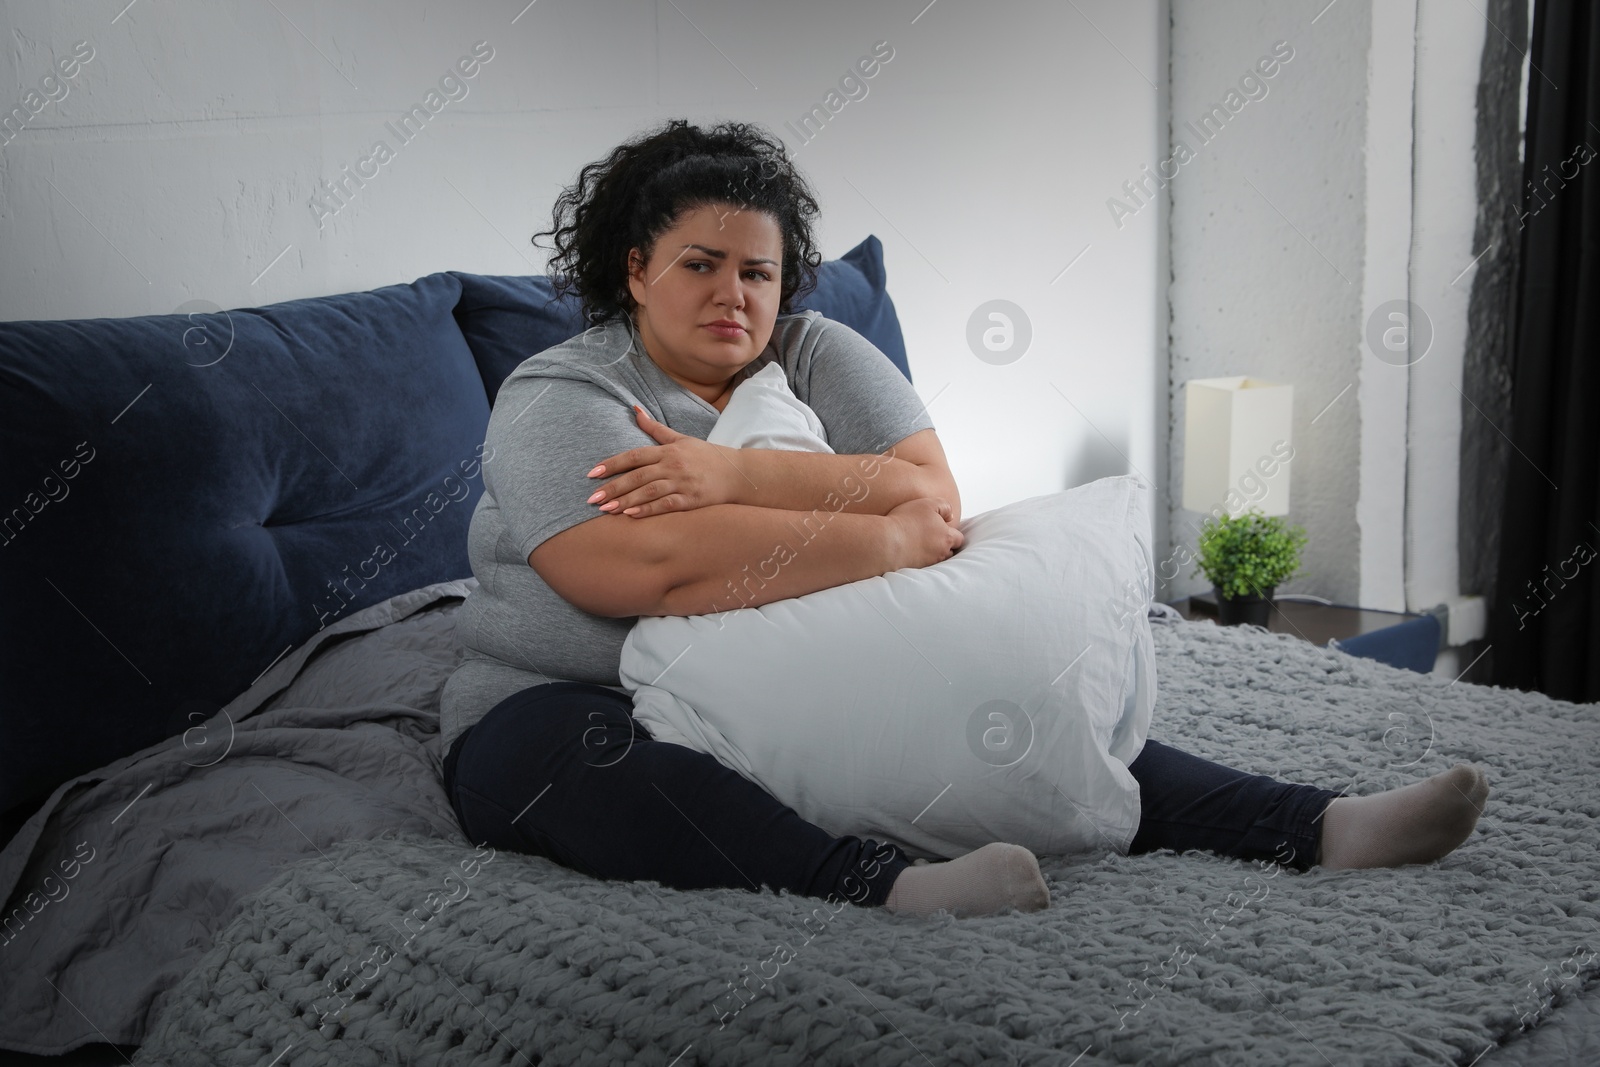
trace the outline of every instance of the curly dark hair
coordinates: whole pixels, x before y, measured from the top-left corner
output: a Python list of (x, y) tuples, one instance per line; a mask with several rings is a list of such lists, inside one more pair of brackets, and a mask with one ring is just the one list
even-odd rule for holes
[(754, 124), (725, 122), (704, 131), (682, 119), (669, 119), (662, 127), (617, 146), (608, 157), (583, 167), (576, 183), (566, 188), (555, 203), (553, 228), (533, 235), (536, 248), (540, 236), (552, 236), (554, 252), (549, 268), (557, 298), (575, 292), (580, 299), (584, 321), (592, 326), (622, 314), (631, 315), (637, 306), (628, 287), (627, 254), (635, 246), (649, 259), (659, 236), (677, 223), (683, 215), (701, 207), (727, 204), (768, 214), (776, 220), (783, 239), (779, 314), (791, 313), (791, 298), (814, 288), (821, 255), (815, 250), (811, 221), (820, 209), (808, 186), (789, 159), (781, 143)]

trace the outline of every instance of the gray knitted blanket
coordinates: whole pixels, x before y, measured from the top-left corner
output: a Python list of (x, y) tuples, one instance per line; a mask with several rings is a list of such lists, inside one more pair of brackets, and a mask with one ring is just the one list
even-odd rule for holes
[(135, 1062), (171, 1064), (866, 1064), (1465, 1064), (1571, 999), (1600, 972), (1600, 895), (1595, 878), (1600, 750), (1597, 708), (1406, 672), (1261, 630), (1172, 622), (1154, 625), (1160, 690), (1151, 736), (1234, 767), (1361, 794), (1408, 783), (1467, 759), (1488, 767), (1493, 793), (1474, 838), (1438, 864), (1397, 869), (1300, 873), (1199, 853), (1124, 857), (1109, 852), (1042, 858), (1053, 898), (1046, 913), (924, 920), (772, 892), (676, 891), (651, 883), (602, 883), (539, 858), (405, 835), (347, 843), (285, 870), (250, 902), (167, 998)]

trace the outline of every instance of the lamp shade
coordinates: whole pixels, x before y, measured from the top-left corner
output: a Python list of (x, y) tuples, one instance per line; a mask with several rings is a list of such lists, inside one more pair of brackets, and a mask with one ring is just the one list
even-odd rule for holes
[(1233, 517), (1254, 506), (1270, 517), (1289, 513), (1292, 407), (1293, 386), (1242, 376), (1190, 380), (1185, 383), (1186, 427), (1184, 445), (1183, 508)]

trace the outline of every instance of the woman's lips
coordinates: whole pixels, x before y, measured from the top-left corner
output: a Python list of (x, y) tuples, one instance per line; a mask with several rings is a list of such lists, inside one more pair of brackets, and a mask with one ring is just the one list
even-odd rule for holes
[(736, 338), (741, 337), (746, 333), (742, 328), (719, 325), (708, 325), (704, 327), (720, 337), (729, 338)]

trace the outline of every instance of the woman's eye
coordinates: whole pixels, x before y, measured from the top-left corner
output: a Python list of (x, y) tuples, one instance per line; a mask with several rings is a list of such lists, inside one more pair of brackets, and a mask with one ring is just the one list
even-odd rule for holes
[[(752, 269), (745, 272), (746, 276), (755, 275), (765, 281), (771, 281), (771, 276), (766, 272)], [(704, 261), (690, 261), (685, 264), (687, 268), (692, 269), (700, 267), (709, 267), (712, 265)], [(701, 273), (697, 269), (695, 273)]]

